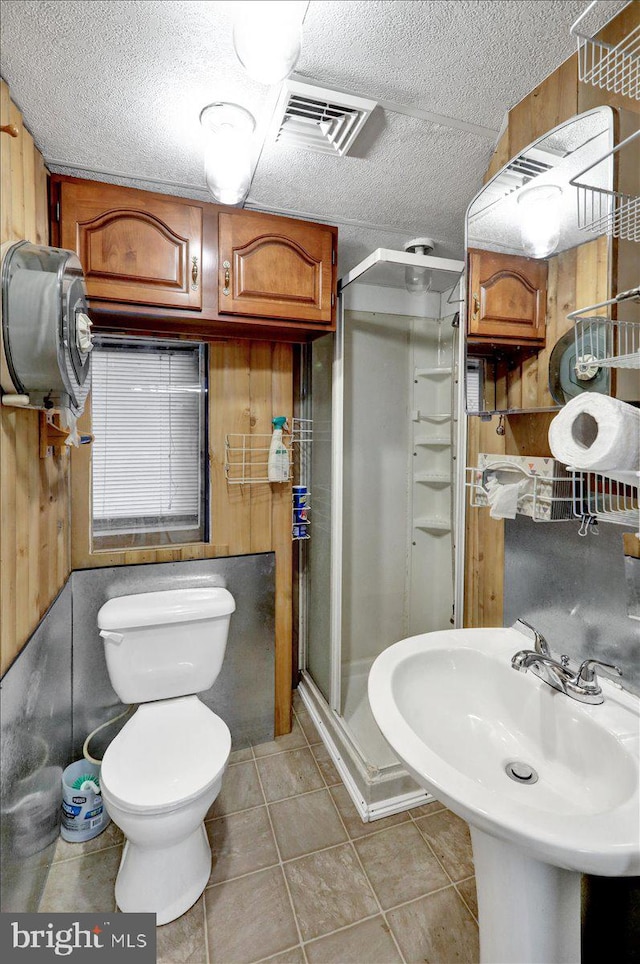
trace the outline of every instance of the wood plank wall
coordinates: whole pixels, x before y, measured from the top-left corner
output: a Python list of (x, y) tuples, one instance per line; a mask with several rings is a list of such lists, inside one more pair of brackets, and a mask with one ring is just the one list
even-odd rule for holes
[[(64, 583), (70, 571), (69, 458), (65, 452), (44, 460), (39, 459), (39, 412), (0, 407), (0, 672), (4, 673), (20, 651)], [(48, 244), (47, 170), (4, 81), (0, 81), (0, 125), (16, 125), (18, 137), (0, 133), (0, 242), (26, 239), (42, 244)]]
[[(615, 286), (624, 247), (601, 237), (550, 260), (547, 312), (547, 346), (544, 351), (501, 374), (501, 400), (513, 406), (542, 407), (552, 403), (547, 388), (548, 355), (558, 337), (567, 329), (566, 314), (578, 307), (606, 299)], [(578, 79), (577, 55), (573, 55), (509, 112), (508, 124), (498, 143), (485, 177), (485, 183), (511, 159), (544, 133), (578, 113), (603, 104), (637, 113), (640, 108), (630, 100), (582, 83)], [(467, 496), (464, 626), (501, 626), (503, 621), (504, 522), (490, 519), (487, 509), (469, 507)], [(485, 423), (474, 417), (468, 419), (467, 465), (476, 465), (478, 452), (550, 456), (547, 436), (551, 413), (512, 415), (505, 419), (505, 435), (496, 435), (497, 416)], [(640, 21), (640, 3), (634, 0), (602, 32), (601, 39), (616, 44)], [(624, 258), (633, 258), (637, 277), (637, 246), (631, 251), (629, 242), (624, 248)]]
[[(293, 345), (258, 341), (230, 340), (210, 342), (209, 353), (209, 448), (211, 479), (211, 538), (209, 544), (121, 551), (92, 552), (90, 545), (90, 488), (91, 454), (89, 445), (72, 452), (72, 569), (79, 569), (128, 564), (173, 561), (272, 551), (276, 553), (276, 627), (275, 660), (276, 667), (275, 730), (277, 734), (288, 733), (291, 727), (292, 628), (291, 484), (228, 485), (224, 472), (225, 450), (224, 441), (226, 433), (270, 434), (272, 417), (283, 415), (291, 421), (293, 410)], [(91, 432), (90, 403), (80, 423), (82, 431)]]

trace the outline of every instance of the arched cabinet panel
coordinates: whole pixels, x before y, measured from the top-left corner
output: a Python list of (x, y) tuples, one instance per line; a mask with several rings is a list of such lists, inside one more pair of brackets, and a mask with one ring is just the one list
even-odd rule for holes
[(305, 222), (247, 211), (221, 212), (219, 219), (219, 313), (296, 319), (324, 324), (331, 323), (335, 310), (334, 284), (335, 268), (335, 231), (324, 225)]
[(84, 270), (89, 299), (198, 310), (202, 309), (202, 208), (178, 199), (174, 202), (110, 185), (87, 184), (63, 183), (61, 194), (61, 246), (77, 251)]
[(468, 340), (472, 342), (510, 345), (545, 346), (547, 276), (548, 268), (546, 261), (471, 249), (469, 257)]

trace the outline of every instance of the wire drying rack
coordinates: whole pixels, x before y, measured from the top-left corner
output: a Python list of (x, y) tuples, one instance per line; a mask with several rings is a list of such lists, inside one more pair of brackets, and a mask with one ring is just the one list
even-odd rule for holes
[[(594, 312), (626, 301), (640, 301), (640, 287), (619, 293), (616, 297), (589, 307), (581, 308), (567, 315), (567, 319), (574, 322), (576, 357), (576, 370), (578, 377), (592, 377), (596, 367), (635, 369), (640, 369), (640, 323), (629, 321), (615, 321)], [(589, 316), (581, 318), (581, 314)]]
[(640, 24), (636, 27), (615, 46), (598, 40), (584, 31), (583, 23), (593, 9), (597, 6), (598, 0), (593, 0), (570, 28), (570, 33), (577, 39), (578, 53), (579, 79), (583, 82), (611, 92), (618, 93), (640, 101)]
[(537, 522), (547, 522), (564, 521), (574, 518), (574, 493), (573, 474), (554, 460), (549, 460), (551, 475), (540, 475), (518, 462), (497, 458), (483, 466), (466, 467), (467, 479), (466, 484), (470, 491), (470, 504), (474, 507), (485, 507), (490, 505), (488, 483), (492, 476), (501, 482), (522, 482), (523, 486), (517, 502), (517, 514), (527, 515)]
[[(265, 433), (244, 434), (239, 432), (225, 435), (225, 461), (224, 466), (226, 482), (231, 485), (259, 484), (268, 483), (268, 459), (272, 435)], [(311, 443), (313, 438), (312, 420), (293, 418), (290, 432), (284, 432), (282, 440), (289, 453), (289, 482), (293, 477), (295, 461), (300, 447)]]
[(567, 468), (552, 459), (552, 475), (539, 475), (511, 461), (497, 459), (484, 467), (466, 467), (467, 485), (470, 491), (470, 504), (474, 507), (486, 507), (490, 505), (487, 484), (492, 474), (501, 479), (500, 473), (509, 472), (509, 478), (502, 476), (505, 481), (515, 481), (519, 478), (526, 483), (518, 498), (517, 514), (529, 516), (536, 522), (553, 522), (580, 519), (579, 534), (597, 533), (597, 522), (603, 521), (634, 528), (640, 538), (640, 473), (629, 473), (628, 481), (613, 479), (605, 474)]
[(640, 537), (640, 473), (629, 473), (631, 484), (611, 478), (604, 474), (585, 471), (573, 471), (574, 515), (582, 520), (581, 534), (585, 534), (598, 520), (633, 527)]
[(592, 181), (597, 178), (597, 168), (606, 163), (617, 153), (625, 149), (640, 136), (640, 131), (636, 131), (569, 181), (570, 185), (576, 188), (578, 224), (581, 229), (594, 233), (631, 241), (640, 241), (640, 197), (602, 187), (589, 182), (589, 174)]

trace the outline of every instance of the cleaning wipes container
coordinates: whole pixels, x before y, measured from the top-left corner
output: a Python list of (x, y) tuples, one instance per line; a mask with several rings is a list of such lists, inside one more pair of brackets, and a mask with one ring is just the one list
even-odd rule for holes
[(100, 767), (84, 759), (73, 763), (64, 770), (62, 777), (62, 787), (63, 793), (62, 808), (61, 835), (64, 840), (71, 842), (82, 842), (97, 836), (108, 826), (110, 819), (104, 806), (100, 788)]

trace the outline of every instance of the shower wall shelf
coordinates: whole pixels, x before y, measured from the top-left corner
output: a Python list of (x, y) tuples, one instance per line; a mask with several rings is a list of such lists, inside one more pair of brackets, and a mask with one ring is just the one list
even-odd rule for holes
[(570, 33), (577, 39), (579, 78), (582, 82), (612, 92), (619, 93), (635, 100), (640, 100), (640, 24), (636, 27), (616, 45), (607, 44), (584, 32), (583, 21), (597, 5), (598, 0), (593, 0), (570, 28)]
[(430, 368), (415, 368), (415, 378), (424, 377), (451, 376), (452, 372), (452, 367), (432, 367)]
[(413, 528), (429, 531), (434, 531), (451, 532), (451, 522), (445, 519), (434, 517), (422, 517), (414, 519), (413, 523)]
[[(640, 369), (640, 322), (616, 321), (591, 312), (628, 301), (640, 301), (640, 288), (634, 288), (604, 302), (577, 310), (567, 315), (567, 319), (574, 322), (576, 361), (576, 370), (580, 376), (594, 366), (610, 368)], [(589, 315), (583, 318), (578, 316)]]
[(636, 131), (569, 181), (569, 184), (576, 188), (578, 224), (585, 231), (631, 241), (640, 241), (640, 197), (600, 187), (589, 182), (589, 174), (594, 175), (596, 167), (606, 162), (614, 155), (626, 148), (640, 137), (640, 131)]
[(414, 474), (414, 482), (421, 483), (443, 485), (451, 485), (451, 476), (440, 473), (419, 472)]
[[(268, 458), (272, 435), (265, 433), (230, 433), (225, 436), (225, 461), (224, 465), (225, 477), (229, 485), (262, 484), (268, 483)], [(290, 463), (288, 481), (292, 481), (297, 451), (296, 446), (310, 444), (313, 439), (312, 420), (293, 418), (291, 433), (283, 432), (283, 442), (290, 455)]]
[(420, 410), (412, 410), (411, 416), (412, 421), (448, 420), (452, 419), (451, 413), (446, 413), (432, 412)]
[(417, 446), (442, 447), (450, 447), (452, 444), (451, 437), (439, 436), (430, 437), (422, 436), (414, 438), (414, 445)]

